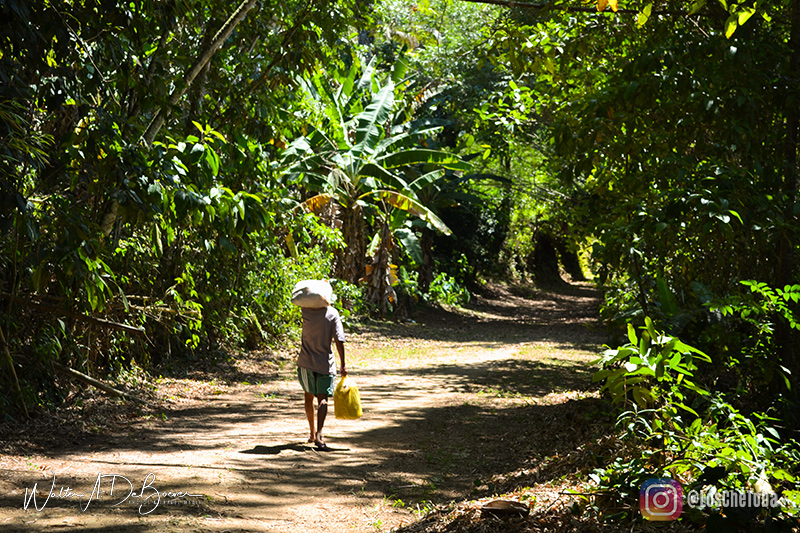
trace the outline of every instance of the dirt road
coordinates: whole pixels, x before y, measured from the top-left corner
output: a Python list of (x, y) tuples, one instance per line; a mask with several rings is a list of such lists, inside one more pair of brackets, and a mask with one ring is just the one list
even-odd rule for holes
[[(588, 416), (596, 400), (589, 390), (591, 371), (588, 364), (596, 355), (603, 337), (595, 326), (598, 293), (587, 287), (574, 286), (555, 292), (498, 288), (465, 311), (434, 311), (405, 324), (358, 326), (348, 334), (348, 366), (361, 391), (365, 414), (359, 421), (328, 420), (326, 436), (332, 451), (321, 452), (305, 442), (307, 430), (293, 364), (252, 355), (223, 380), (173, 377), (160, 381), (161, 408), (144, 415), (133, 413), (75, 434), (74, 426), (65, 423), (63, 430), (35, 423), (2, 439), (4, 453), (0, 458), (0, 531), (174, 531), (369, 532), (390, 530), (414, 522), (427, 511), (452, 501), (487, 496), (508, 486), (508, 476), (530, 476), (530, 484), (545, 481), (548, 458), (572, 453), (588, 423), (574, 418)], [(56, 437), (38, 438), (36, 431), (56, 433)]]

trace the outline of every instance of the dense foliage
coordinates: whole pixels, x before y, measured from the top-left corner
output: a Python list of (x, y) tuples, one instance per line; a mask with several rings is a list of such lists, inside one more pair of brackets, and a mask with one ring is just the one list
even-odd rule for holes
[[(786, 497), (784, 511), (796, 509), (798, 393), (800, 371), (797, 333), (798, 139), (797, 89), (800, 78), (800, 6), (795, 2), (600, 2), (593, 7), (568, 3), (510, 4), (504, 9), (468, 2), (465, 19), (481, 22), (473, 26), (456, 17), (457, 39), (439, 33), (434, 21), (451, 4), (433, 1), (407, 13), (396, 8), (387, 20), (405, 19), (405, 26), (429, 37), (418, 37), (420, 66), (433, 57), (447, 58), (440, 69), (457, 64), (459, 46), (472, 37), (473, 56), (438, 83), (439, 92), (428, 112), (455, 120), (460, 148), (480, 153), (478, 170), (494, 176), (494, 184), (472, 183), (466, 191), (483, 197), (487, 210), (467, 204), (442, 219), (453, 227), (468, 227), (479, 239), (455, 239), (438, 245), (487, 273), (480, 259), (492, 256), (494, 272), (543, 280), (556, 269), (568, 270), (573, 253), (590, 248), (595, 278), (607, 291), (602, 315), (612, 332), (629, 330), (630, 344), (605, 354), (597, 378), (622, 408), (618, 426), (631, 447), (597, 472), (596, 485), (629, 501), (647, 477), (674, 476), (696, 487), (780, 489)], [(708, 526), (733, 527), (753, 518), (715, 512)]]
[[(798, 395), (797, 306), (797, 138), (798, 22), (795, 2), (760, 4), (757, 12), (744, 4), (699, 2), (677, 11), (646, 4), (626, 4), (636, 12), (586, 17), (554, 12), (531, 18), (524, 34), (542, 65), (531, 85), (538, 97), (538, 116), (547, 144), (543, 149), (550, 172), (568, 198), (568, 209), (559, 209), (552, 216), (592, 245), (597, 278), (607, 289), (604, 317), (609, 325), (628, 327), (630, 344), (606, 353), (598, 377), (623, 409), (618, 426), (631, 446), (610, 464), (599, 469), (595, 480), (601, 489), (614, 490), (624, 501), (649, 477), (676, 477), (690, 486), (761, 490), (777, 488), (787, 497), (783, 511), (796, 512)], [(735, 527), (755, 518), (712, 509), (708, 526)], [(772, 521), (782, 511), (774, 508), (759, 519)], [(643, 326), (643, 336), (636, 335), (632, 325)]]
[[(262, 342), (284, 331), (297, 314), (288, 303), (289, 286), (299, 278), (327, 276), (340, 239), (323, 225), (292, 207), (298, 203), (275, 164), (285, 138), (296, 126), (292, 108), (296, 79), (337, 54), (336, 22), (352, 15), (351, 6), (285, 2), (253, 9), (255, 2), (244, 2), (237, 8), (221, 2), (3, 2), (0, 103), (2, 107), (2, 212), (0, 216), (0, 284), (4, 359), (19, 375), (4, 374), (4, 387), (18, 392), (4, 396), (2, 410), (10, 413), (15, 405), (36, 405), (59, 393), (51, 361), (93, 374), (135, 364), (147, 366), (168, 363), (176, 356), (214, 349), (224, 342)], [(290, 258), (286, 251), (286, 237), (293, 234), (305, 253)]]
[[(68, 367), (91, 375), (110, 376), (132, 366), (163, 370), (184, 359), (274, 342), (297, 324), (299, 312), (288, 303), (291, 286), (301, 278), (338, 276), (343, 314), (362, 310), (384, 316), (421, 297), (416, 267), (424, 266), (423, 294), (437, 277), (430, 242), (434, 232), (451, 232), (436, 214), (435, 198), (470, 167), (439, 141), (443, 122), (416, 116), (425, 91), (407, 75), (402, 54), (386, 58), (366, 39), (368, 14), (349, 2), (289, 2), (269, 6), (247, 0), (236, 6), (213, 1), (137, 2), (6, 2), (2, 4), (1, 94), (2, 122), (2, 211), (0, 215), (0, 297), (5, 311), (0, 326), (4, 362), (2, 410), (8, 417), (20, 407), (56, 405), (65, 391), (55, 371)], [(395, 290), (398, 273), (405, 282)]]

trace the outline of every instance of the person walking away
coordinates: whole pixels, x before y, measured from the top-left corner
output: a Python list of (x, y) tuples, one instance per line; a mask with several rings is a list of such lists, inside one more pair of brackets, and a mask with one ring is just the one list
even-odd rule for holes
[[(334, 380), (336, 375), (336, 362), (332, 349), (334, 342), (339, 357), (342, 377), (347, 375), (345, 360), (345, 336), (340, 315), (334, 307), (330, 306), (321, 308), (302, 307), (302, 333), (301, 348), (297, 361), (299, 381), (304, 391), (304, 407), (310, 430), (309, 440), (319, 449), (324, 450), (328, 449), (323, 436), (323, 430), (328, 408), (328, 398), (333, 395)], [(316, 424), (314, 402), (315, 397), (317, 401)]]

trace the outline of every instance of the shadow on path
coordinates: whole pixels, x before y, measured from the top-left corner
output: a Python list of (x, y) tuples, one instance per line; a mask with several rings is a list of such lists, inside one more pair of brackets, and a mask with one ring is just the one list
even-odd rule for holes
[[(497, 475), (522, 471), (531, 484), (551, 478), (553, 456), (590, 469), (595, 461), (579, 446), (600, 427), (603, 403), (585, 393), (591, 385), (590, 353), (602, 340), (594, 326), (599, 293), (586, 287), (573, 287), (557, 293), (511, 287), (483, 297), (466, 312), (429, 309), (419, 324), (374, 324), (355, 334), (355, 347), (373, 342), (427, 342), (422, 347), (433, 355), (400, 368), (384, 368), (379, 360), (353, 373), (363, 396), (364, 418), (354, 421), (336, 420), (331, 412), (325, 435), (331, 451), (321, 451), (301, 439), (306, 435), (301, 392), (294, 382), (268, 381), (273, 368), (261, 375), (262, 386), (243, 386), (167, 408), (157, 420), (138, 420), (94, 434), (84, 432), (67, 442), (40, 447), (37, 471), (0, 472), (0, 526), (5, 532), (3, 517), (27, 531), (41, 531), (81, 516), (81, 530), (111, 533), (148, 530), (183, 531), (197, 517), (218, 516), (219, 526), (205, 522), (195, 529), (213, 531), (375, 531), (367, 509), (376, 509), (390, 501), (447, 503), (455, 499), (488, 495), (498, 488)], [(23, 490), (52, 473), (58, 474), (59, 484), (89, 490), (98, 472), (123, 474), (141, 485), (149, 473), (155, 473), (158, 490), (190, 491), (208, 498), (202, 506), (162, 506), (144, 521), (134, 508), (120, 508), (112, 514), (81, 515), (74, 501), (59, 500), (56, 517), (33, 526), (39, 515), (20, 509)], [(437, 360), (437, 345), (451, 351), (449, 358)], [(453, 347), (464, 347), (463, 359), (455, 359)], [(390, 508), (381, 517), (401, 512)], [(96, 526), (106, 519), (109, 527)]]

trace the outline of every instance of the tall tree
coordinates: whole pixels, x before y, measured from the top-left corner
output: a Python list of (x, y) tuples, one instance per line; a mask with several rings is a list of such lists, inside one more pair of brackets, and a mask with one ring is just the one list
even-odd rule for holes
[(389, 281), (389, 253), (395, 242), (391, 229), (394, 209), (417, 216), (436, 229), (445, 233), (451, 232), (433, 212), (419, 201), (415, 192), (424, 183), (431, 183), (444, 176), (444, 169), (464, 171), (468, 166), (451, 153), (421, 147), (440, 127), (420, 126), (407, 122), (408, 115), (396, 107), (396, 83), (402, 80), (404, 68), (400, 62), (389, 78), (379, 85), (375, 71), (370, 64), (358, 77), (360, 66), (355, 62), (346, 74), (335, 78), (336, 88), (332, 91), (326, 74), (321, 72), (306, 83), (306, 92), (315, 106), (319, 106), (318, 122), (307, 125), (311, 132), (294, 140), (284, 155), (288, 182), (307, 181), (312, 189), (337, 202), (341, 211), (342, 229), (346, 245), (345, 255), (339, 263), (339, 275), (354, 283), (365, 276), (366, 223), (367, 211), (375, 221), (377, 246), (368, 285), (368, 298), (383, 315), (393, 294)]
[[(291, 84), (295, 73), (311, 71), (319, 61), (333, 60), (339, 43), (338, 24), (351, 18), (353, 3), (299, 0), (260, 4), (247, 0), (235, 6), (216, 0), (141, 2), (3, 2), (0, 6), (0, 173), (0, 293), (5, 351), (12, 357), (26, 401), (36, 403), (53, 384), (51, 360), (92, 372), (131, 364), (131, 349), (144, 366), (150, 358), (215, 342), (217, 333), (236, 313), (235, 307), (253, 302), (244, 286), (248, 263), (279, 261), (280, 235), (292, 215), (278, 207), (284, 195), (268, 162), (278, 152), (284, 127), (292, 120)], [(140, 332), (146, 330), (149, 338), (167, 347), (155, 353)]]

